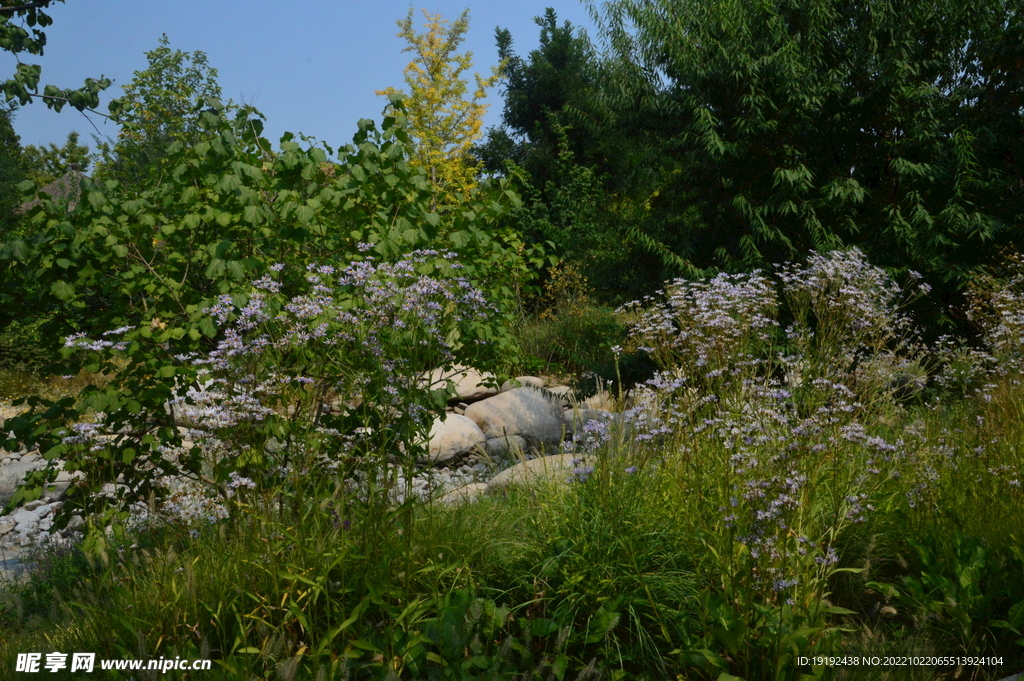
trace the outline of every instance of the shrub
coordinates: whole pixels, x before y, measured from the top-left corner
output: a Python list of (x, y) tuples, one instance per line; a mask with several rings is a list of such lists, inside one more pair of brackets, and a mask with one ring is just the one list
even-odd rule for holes
[[(137, 191), (120, 188), (115, 181), (83, 183), (83, 201), (69, 214), (44, 201), (33, 213), (35, 241), (4, 244), (3, 255), (13, 260), (11, 271), (39, 282), (40, 297), (22, 302), (40, 309), (58, 308), (41, 329), (49, 351), (56, 355), (58, 339), (77, 334), (93, 340), (68, 347), (54, 369), (57, 375), (77, 375), (81, 369), (112, 375), (111, 385), (86, 387), (78, 400), (29, 397), (30, 411), (9, 423), (16, 435), (5, 440), (4, 447), (38, 449), (49, 459), (66, 458), (66, 468), (91, 472), (65, 508), (100, 512), (107, 498), (96, 493), (106, 481), (121, 480), (117, 501), (122, 513), (129, 503), (159, 492), (149, 467), (173, 473), (160, 451), (161, 443), (178, 441), (174, 421), (163, 406), (194, 388), (195, 370), (176, 357), (212, 351), (223, 336), (214, 317), (205, 311), (227, 299), (241, 309), (251, 302), (250, 281), (269, 275), (275, 262), (287, 265), (280, 283), (285, 294), (302, 289), (306, 264), (337, 265), (339, 258), (356, 257), (361, 243), (378, 262), (395, 262), (408, 251), (443, 244), (459, 254), (463, 275), (503, 309), (504, 318), (476, 331), (509, 359), (517, 355), (513, 341), (502, 329), (510, 321), (509, 304), (541, 252), (525, 246), (514, 231), (496, 226), (496, 219), (519, 202), (501, 181), (480, 189), (461, 205), (440, 214), (431, 210), (430, 187), (423, 174), (407, 165), (402, 117), (387, 117), (381, 130), (363, 120), (352, 144), (339, 150), (339, 163), (328, 162), (329, 147), (301, 146), (288, 133), (277, 152), (261, 136), (261, 118), (249, 108), (228, 121), (221, 106), (213, 101), (199, 118), (203, 141), (191, 146), (175, 145), (167, 151), (169, 173), (160, 184)], [(104, 413), (110, 432), (128, 431), (94, 453), (68, 438), (68, 424), (80, 423), (89, 410)], [(43, 482), (55, 472), (36, 474), (12, 504), (38, 496)], [(128, 341), (117, 365), (86, 347), (114, 347), (122, 340)], [(453, 336), (444, 340), (454, 348), (471, 344)], [(415, 265), (428, 274), (435, 265), (426, 262)], [(132, 327), (125, 337), (112, 331)]]
[[(248, 487), (266, 488), (288, 480), (288, 488), (303, 489), (302, 478), (317, 468), (334, 469), (368, 457), (371, 481), (386, 490), (396, 481), (381, 479), (389, 459), (408, 469), (422, 452), (433, 417), (443, 411), (448, 395), (447, 386), (425, 385), (421, 374), (437, 366), (450, 367), (458, 361), (485, 367), (493, 365), (499, 324), (497, 312), (463, 276), (451, 252), (421, 251), (396, 263), (378, 263), (372, 256), (343, 268), (311, 264), (305, 268), (306, 287), (290, 296), (284, 294), (287, 266), (274, 266), (238, 304), (226, 294), (208, 311), (224, 334), (213, 352), (180, 354), (173, 376), (189, 378), (189, 390), (167, 402), (167, 421), (157, 426), (145, 410), (122, 422), (77, 423), (65, 430), (51, 453), (65, 461), (64, 470), (82, 470), (88, 477), (98, 477), (111, 449), (138, 453), (117, 472), (127, 489), (118, 497), (124, 510), (142, 489), (164, 496), (164, 484), (179, 486), (167, 508), (185, 519), (225, 517), (230, 511), (207, 496), (196, 499), (180, 486), (179, 475), (210, 486), (226, 502)], [(128, 356), (147, 340), (139, 330), (124, 326), (94, 340), (77, 333), (66, 340), (69, 351), (85, 351), (102, 364), (110, 354)], [(104, 503), (73, 494), (63, 513)]]

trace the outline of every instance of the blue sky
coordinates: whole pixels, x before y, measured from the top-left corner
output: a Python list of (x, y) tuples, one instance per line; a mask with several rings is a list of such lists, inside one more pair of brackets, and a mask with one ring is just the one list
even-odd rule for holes
[[(266, 134), (274, 141), (285, 131), (305, 133), (334, 146), (350, 142), (359, 118), (379, 119), (385, 100), (373, 91), (391, 86), (404, 89), (403, 70), (412, 56), (402, 52), (405, 42), (397, 36), (396, 21), (406, 16), (411, 4), (398, 0), (308, 0), (297, 4), (260, 0), (69, 0), (48, 10), (55, 23), (46, 29), (48, 43), (43, 58), (24, 54), (23, 61), (42, 64), (42, 83), (78, 88), (87, 77), (107, 76), (116, 83), (105, 92), (100, 110), (106, 112), (106, 101), (120, 93), (117, 85), (130, 82), (134, 71), (146, 68), (145, 52), (155, 48), (162, 33), (167, 33), (172, 49), (206, 52), (211, 66), (217, 69), (225, 98), (252, 103), (267, 116)], [(539, 29), (532, 19), (554, 6), (559, 18), (593, 31), (593, 24), (580, 0), (516, 0), (504, 3), (480, 0), (432, 0), (430, 4), (414, 4), (417, 24), (423, 31), (421, 7), (453, 20), (464, 8), (470, 8), (470, 28), (461, 50), (474, 52), (474, 70), (486, 74), (497, 61), (494, 32), (496, 26), (511, 29), (515, 50), (523, 56), (538, 45)], [(93, 126), (73, 108), (56, 114), (37, 101), (17, 111), (14, 124), (23, 144), (63, 143), (68, 131), (77, 130), (92, 147)], [(500, 121), (501, 93), (490, 93), (487, 125)], [(117, 127), (94, 115), (90, 117), (102, 135), (116, 136)], [(3, 78), (14, 72), (15, 58), (3, 53)]]

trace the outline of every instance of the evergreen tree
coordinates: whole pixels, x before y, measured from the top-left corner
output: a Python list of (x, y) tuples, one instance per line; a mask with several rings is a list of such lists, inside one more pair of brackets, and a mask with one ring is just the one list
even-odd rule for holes
[(533, 19), (540, 28), (539, 47), (524, 58), (513, 52), (513, 35), (506, 29), (497, 29), (496, 36), (499, 56), (504, 66), (504, 104), (502, 126), (488, 130), (486, 142), (476, 150), (487, 171), (494, 173), (503, 173), (505, 160), (512, 160), (527, 171), (534, 184), (543, 187), (548, 181), (555, 180), (555, 167), (563, 156), (564, 144), (577, 162), (586, 165), (599, 164), (603, 156), (593, 133), (591, 102), (598, 75), (597, 57), (587, 37), (566, 20), (560, 27), (554, 9), (548, 8), (543, 16)]
[[(498, 51), (505, 68), (505, 104), (501, 127), (489, 129), (486, 142), (474, 150), (488, 172), (502, 174), (512, 171), (518, 174), (526, 208), (515, 218), (524, 235), (536, 242), (553, 242), (562, 258), (575, 264), (604, 300), (618, 303), (650, 292), (679, 269), (662, 262), (665, 248), (653, 254), (646, 251), (646, 235), (632, 227), (649, 205), (648, 194), (657, 192), (657, 168), (664, 162), (656, 157), (643, 159), (644, 147), (633, 143), (629, 133), (642, 130), (644, 123), (630, 112), (609, 107), (603, 96), (607, 68), (585, 33), (567, 21), (559, 24), (555, 11), (550, 8), (534, 20), (540, 28), (539, 46), (524, 57), (515, 54), (509, 30), (497, 30)], [(693, 219), (693, 212), (686, 212), (674, 222)]]

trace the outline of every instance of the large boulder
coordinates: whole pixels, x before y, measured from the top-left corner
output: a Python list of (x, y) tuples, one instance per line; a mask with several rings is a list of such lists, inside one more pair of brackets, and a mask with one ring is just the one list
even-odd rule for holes
[(473, 420), (464, 416), (456, 414), (448, 414), (444, 421), (436, 418), (430, 430), (428, 446), (428, 460), (435, 463), (445, 462), (460, 455), (474, 451), (483, 451), (487, 439), (485, 435)]
[(487, 493), (492, 493), (500, 491), (513, 485), (529, 485), (533, 483), (545, 481), (560, 483), (567, 483), (576, 476), (586, 474), (589, 461), (587, 457), (577, 454), (567, 453), (555, 455), (540, 457), (520, 463), (499, 473), (487, 483)]
[(546, 444), (558, 444), (562, 439), (563, 431), (562, 408), (548, 399), (541, 391), (533, 388), (517, 388), (471, 405), (466, 409), (465, 416), (473, 420), (481, 429), (488, 439), (520, 436), (531, 446)]
[(510, 435), (512, 436), (498, 437), (487, 439), (485, 447), (487, 455), (494, 458), (519, 457), (525, 453), (529, 448), (525, 439), (517, 435)]
[(571, 405), (575, 397), (574, 391), (570, 387), (563, 385), (554, 385), (544, 390), (566, 408)]
[(455, 364), (449, 371), (439, 368), (432, 371), (422, 377), (425, 385), (432, 389), (438, 389), (443, 388), (446, 381), (450, 380), (454, 385), (455, 394), (449, 399), (453, 402), (470, 402), (480, 400), (496, 394), (499, 390), (484, 384), (496, 382), (495, 375), (484, 372), (480, 372), (473, 368)]

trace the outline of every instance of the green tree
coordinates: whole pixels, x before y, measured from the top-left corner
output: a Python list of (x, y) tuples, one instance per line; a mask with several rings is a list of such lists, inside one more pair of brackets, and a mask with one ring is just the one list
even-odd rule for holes
[(0, 106), (0, 242), (13, 232), (20, 223), (18, 211), (21, 201), (21, 194), (16, 185), (25, 179), (25, 168), (22, 157), (20, 138), (15, 132), (12, 125), (13, 110)]
[(555, 11), (549, 7), (543, 16), (533, 19), (541, 29), (538, 48), (524, 58), (514, 53), (512, 34), (506, 29), (497, 29), (496, 36), (499, 57), (503, 66), (503, 90), (505, 99), (501, 126), (488, 130), (486, 142), (477, 149), (487, 171), (494, 173), (503, 172), (505, 160), (512, 160), (527, 171), (535, 184), (542, 187), (548, 182), (556, 179), (554, 166), (559, 164), (565, 145), (578, 163), (589, 166), (601, 162), (601, 152), (588, 120), (599, 69), (597, 55), (586, 36), (567, 21), (559, 26)]
[(30, 179), (41, 187), (65, 175), (73, 170), (84, 173), (88, 172), (92, 159), (89, 147), (79, 143), (80, 133), (72, 131), (68, 135), (63, 146), (58, 147), (55, 143), (39, 147), (28, 145), (22, 151), (26, 179)]
[(411, 51), (416, 55), (405, 71), (405, 79), (409, 89), (408, 94), (391, 87), (376, 93), (390, 97), (400, 95), (404, 98), (412, 144), (412, 164), (424, 168), (434, 188), (436, 203), (443, 206), (456, 204), (465, 199), (476, 184), (479, 165), (471, 155), (471, 149), (482, 135), (483, 116), (487, 106), (483, 102), (487, 90), (496, 84), (500, 76), (500, 68), (495, 68), (489, 77), (475, 76), (475, 89), (470, 96), (469, 85), (463, 74), (472, 65), (472, 53), (456, 53), (469, 27), (469, 9), (465, 10), (452, 24), (439, 15), (424, 11), (427, 33), (417, 34), (413, 26), (413, 11), (411, 7), (406, 19), (398, 21), (399, 35), (410, 44), (402, 51)]
[[(41, 29), (51, 25), (53, 19), (44, 11), (55, 2), (65, 0), (33, 0), (25, 2), (9, 2), (0, 8), (0, 48), (18, 58), (18, 63), (14, 76), (0, 84), (7, 102), (17, 99), (20, 105), (28, 104), (33, 98), (42, 99), (46, 106), (59, 112), (66, 104), (80, 111), (95, 110), (99, 103), (99, 92), (111, 85), (109, 78), (86, 79), (84, 86), (75, 90), (48, 85), (43, 88), (43, 94), (38, 93), (42, 67), (37, 65), (22, 63), (18, 54), (42, 55), (47, 37)], [(18, 25), (12, 20), (19, 20)]]
[(174, 143), (197, 144), (205, 134), (199, 120), (207, 102), (221, 99), (221, 89), (217, 82), (217, 71), (209, 66), (205, 53), (197, 51), (191, 54), (171, 48), (166, 34), (161, 37), (157, 48), (146, 53), (148, 68), (135, 72), (131, 82), (124, 87), (124, 93), (111, 113), (111, 119), (120, 126), (116, 141), (97, 144), (100, 158), (96, 168), (96, 177), (117, 180), (138, 190), (158, 180), (166, 168), (167, 149)]
[(632, 238), (628, 226), (648, 203), (640, 188), (650, 191), (652, 168), (660, 164), (658, 158), (639, 160), (640, 147), (627, 143), (629, 130), (640, 121), (630, 120), (603, 101), (606, 66), (584, 32), (567, 21), (560, 24), (553, 8), (534, 20), (540, 28), (539, 46), (524, 57), (514, 53), (511, 32), (499, 28), (496, 37), (505, 75), (502, 125), (489, 130), (486, 141), (474, 150), (488, 173), (507, 174), (515, 166), (526, 208), (513, 218), (525, 236), (537, 243), (552, 241), (562, 259), (572, 262), (606, 301), (618, 303), (649, 292), (674, 271), (662, 264), (661, 258), (646, 251), (642, 241)]
[[(948, 294), (965, 282), (973, 268), (1010, 239), (1021, 224), (1023, 138), (1019, 50), (1024, 15), (1019, 3), (1008, 0), (936, 0), (844, 2), (837, 0), (615, 0), (596, 8), (615, 69), (603, 86), (602, 99), (616, 113), (609, 131), (637, 150), (631, 191), (640, 210), (632, 226), (671, 264), (734, 269), (801, 257), (809, 250), (856, 243), (873, 261), (894, 269), (917, 268)], [(698, 219), (671, 224), (690, 210)]]

